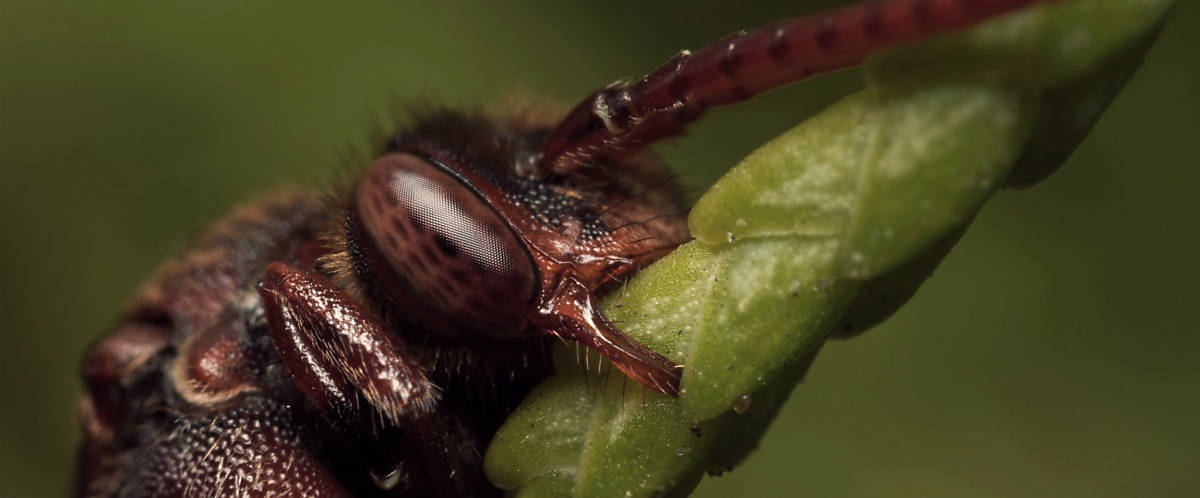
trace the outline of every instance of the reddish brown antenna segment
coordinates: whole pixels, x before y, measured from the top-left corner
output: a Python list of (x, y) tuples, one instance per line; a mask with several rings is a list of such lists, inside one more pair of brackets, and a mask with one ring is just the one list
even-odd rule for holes
[(538, 163), (539, 174), (561, 175), (594, 157), (621, 158), (655, 141), (681, 133), (709, 107), (744, 101), (760, 93), (812, 77), (857, 65), (872, 53), (960, 29), (1031, 4), (1054, 0), (881, 0), (830, 10), (807, 17), (782, 21), (754, 31), (738, 33), (694, 53), (683, 51), (634, 84), (617, 82), (588, 96), (567, 115), (548, 139)]

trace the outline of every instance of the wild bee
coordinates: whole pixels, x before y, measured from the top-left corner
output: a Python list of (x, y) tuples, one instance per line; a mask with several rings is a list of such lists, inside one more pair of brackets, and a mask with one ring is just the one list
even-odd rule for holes
[(665, 167), (646, 147), (682, 132), (710, 107), (741, 102), (770, 89), (857, 64), (869, 54), (955, 30), (1028, 5), (1034, 0), (887, 0), (854, 5), (733, 35), (695, 52), (682, 52), (639, 81), (613, 84), (594, 92), (565, 114), (545, 112), (489, 113), (431, 109), (415, 112), (407, 127), (387, 135), (351, 185), (333, 196), (301, 191), (271, 195), (232, 212), (141, 289), (117, 325), (91, 347), (84, 361), (83, 423), (86, 436), (78, 457), (78, 496), (485, 496), (501, 494), (483, 475), (480, 455), (498, 426), (529, 389), (551, 372), (547, 346), (556, 338), (576, 342), (599, 353), (629, 378), (663, 394), (676, 397), (682, 367), (626, 336), (596, 305), (597, 295), (689, 239), (682, 198)]

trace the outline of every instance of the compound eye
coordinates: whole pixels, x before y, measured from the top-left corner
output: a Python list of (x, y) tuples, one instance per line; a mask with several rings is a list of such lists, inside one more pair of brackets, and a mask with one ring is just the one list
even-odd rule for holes
[(525, 245), (492, 207), (469, 186), (440, 167), (412, 154), (394, 153), (378, 159), (367, 170), (358, 188), (356, 200), (360, 220), (377, 257), (387, 264), (380, 271), (391, 270), (396, 278), (384, 279), (402, 285), (434, 312), (476, 331), (490, 335), (511, 335), (520, 331), (532, 310), (537, 284), (535, 264)]

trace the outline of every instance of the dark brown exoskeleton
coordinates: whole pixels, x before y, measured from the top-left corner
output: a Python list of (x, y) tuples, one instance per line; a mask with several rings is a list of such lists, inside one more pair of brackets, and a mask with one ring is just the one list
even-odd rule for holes
[(858, 63), (869, 53), (962, 27), (1024, 6), (1035, 0), (893, 0), (857, 5), (733, 36), (695, 53), (684, 52), (635, 84), (612, 85), (592, 94), (562, 119), (542, 119), (537, 112), (502, 115), (432, 111), (419, 114), (406, 130), (390, 137), (347, 194), (328, 200), (306, 191), (274, 195), (229, 215), (140, 291), (117, 325), (92, 346), (82, 365), (86, 390), (81, 409), (86, 438), (79, 452), (77, 495), (98, 497), (201, 496), (484, 496), (500, 494), (483, 476), (480, 453), (503, 419), (530, 388), (549, 373), (548, 344), (555, 336), (593, 348), (636, 382), (667, 395), (678, 395), (681, 366), (624, 335), (597, 307), (595, 294), (688, 240), (680, 200), (663, 165), (643, 151), (645, 145), (679, 133), (707, 107), (741, 101), (766, 90)]

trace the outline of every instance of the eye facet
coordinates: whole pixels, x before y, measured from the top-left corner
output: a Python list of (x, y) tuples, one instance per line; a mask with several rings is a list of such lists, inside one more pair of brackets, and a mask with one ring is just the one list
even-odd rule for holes
[(376, 256), (383, 261), (378, 271), (391, 271), (394, 277), (383, 280), (407, 286), (393, 291), (410, 292), (435, 312), (476, 332), (496, 336), (506, 336), (518, 333), (533, 310), (538, 284), (534, 262), (526, 246), (487, 201), (461, 180), (420, 157), (406, 153), (393, 153), (380, 158), (367, 169), (356, 194), (358, 216)]

